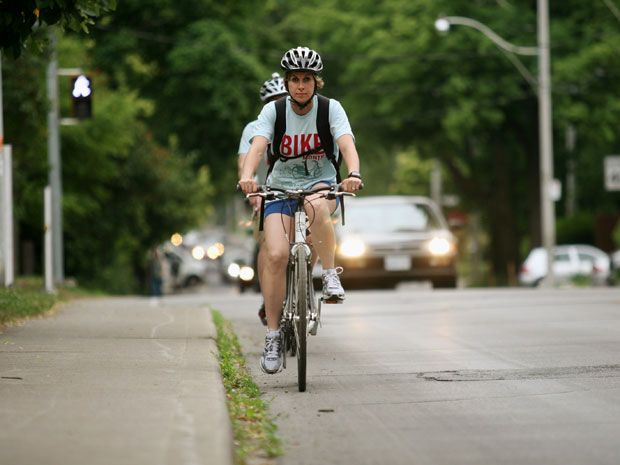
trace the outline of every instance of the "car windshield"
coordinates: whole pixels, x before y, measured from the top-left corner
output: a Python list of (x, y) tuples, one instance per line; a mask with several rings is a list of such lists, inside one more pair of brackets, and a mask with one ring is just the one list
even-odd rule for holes
[(427, 205), (410, 203), (396, 204), (388, 204), (354, 205), (351, 201), (351, 206), (347, 205), (345, 211), (346, 231), (351, 233), (360, 232), (380, 232), (384, 233), (395, 232), (410, 232), (425, 231), (442, 228), (443, 226)]

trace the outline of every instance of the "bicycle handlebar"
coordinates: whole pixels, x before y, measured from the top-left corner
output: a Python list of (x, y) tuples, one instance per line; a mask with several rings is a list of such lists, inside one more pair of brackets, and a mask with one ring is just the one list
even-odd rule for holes
[(311, 190), (297, 189), (286, 189), (273, 186), (262, 185), (258, 186), (258, 192), (246, 194), (246, 198), (257, 197), (261, 197), (266, 200), (299, 198), (319, 194), (323, 194), (322, 196), (328, 199), (334, 199), (339, 196), (357, 196), (353, 193), (340, 190), (341, 186), (340, 184), (336, 184), (337, 185), (323, 187)]

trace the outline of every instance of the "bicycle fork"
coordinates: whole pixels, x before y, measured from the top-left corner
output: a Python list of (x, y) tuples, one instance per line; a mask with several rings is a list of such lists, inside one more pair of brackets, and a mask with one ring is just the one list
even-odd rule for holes
[(295, 257), (295, 251), (297, 247), (305, 247), (307, 252), (306, 256), (308, 257), (308, 284), (307, 288), (309, 294), (307, 299), (310, 307), (307, 313), (308, 323), (307, 328), (309, 335), (316, 335), (318, 327), (320, 324), (320, 305), (317, 307), (315, 303), (313, 287), (312, 270), (311, 266), (312, 262), (312, 253), (307, 241), (307, 216), (305, 211), (297, 211), (295, 214), (295, 239), (291, 255)]

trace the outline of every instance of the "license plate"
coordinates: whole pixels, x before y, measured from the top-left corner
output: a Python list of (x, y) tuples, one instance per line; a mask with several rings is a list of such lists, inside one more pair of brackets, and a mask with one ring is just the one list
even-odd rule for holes
[(384, 266), (385, 270), (390, 271), (398, 271), (409, 270), (411, 267), (411, 259), (409, 256), (395, 255), (391, 255), (384, 258)]

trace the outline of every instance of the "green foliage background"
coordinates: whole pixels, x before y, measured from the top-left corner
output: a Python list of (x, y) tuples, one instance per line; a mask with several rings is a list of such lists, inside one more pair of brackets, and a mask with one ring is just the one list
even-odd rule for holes
[[(352, 123), (361, 159), (367, 194), (398, 193), (426, 194), (432, 158), (441, 161), (445, 193), (458, 195), (462, 212), (480, 217), (488, 243), (485, 253), (495, 283), (509, 283), (528, 249), (540, 243), (539, 205), (538, 112), (536, 91), (492, 42), (475, 30), (457, 26), (442, 36), (433, 26), (440, 15), (468, 16), (483, 22), (515, 45), (536, 45), (536, 2), (483, 0), (317, 0), (219, 1), (125, 0), (111, 14), (100, 16), (88, 36), (66, 33), (61, 43), (61, 65), (89, 69), (95, 80), (95, 118), (79, 126), (63, 128), (62, 140), (69, 271), (84, 279), (126, 292), (137, 287), (141, 253), (172, 230), (207, 220), (206, 206), (222, 205), (233, 194), (236, 151), (241, 128), (260, 111), (258, 88), (278, 67), (283, 51), (301, 44), (318, 49), (324, 60), (325, 95), (341, 100)], [(603, 188), (603, 158), (619, 151), (618, 123), (620, 116), (620, 20), (605, 2), (550, 2), (555, 176), (565, 182), (570, 160), (575, 165), (577, 212), (567, 212), (564, 201), (556, 203), (560, 240), (593, 237), (597, 213), (619, 214), (620, 196)], [(44, 56), (27, 50), (17, 61), (4, 60), (6, 138), (15, 145), (20, 235), (35, 241), (40, 234), (41, 192), (46, 178)], [(519, 57), (531, 74), (536, 77), (536, 57)], [(569, 149), (564, 138), (569, 125), (575, 129), (577, 143)], [(32, 44), (45, 43), (35, 32)]]

